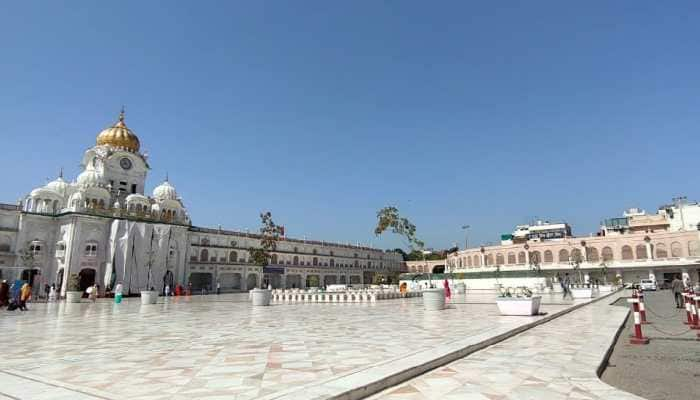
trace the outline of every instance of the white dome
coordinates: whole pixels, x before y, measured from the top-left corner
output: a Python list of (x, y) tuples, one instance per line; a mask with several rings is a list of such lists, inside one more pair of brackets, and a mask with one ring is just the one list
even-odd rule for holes
[(58, 178), (53, 181), (48, 183), (45, 187), (56, 192), (60, 194), (61, 195), (65, 195), (67, 189), (69, 185), (60, 175)]
[(125, 199), (127, 204), (133, 203), (150, 204), (150, 203), (149, 199), (145, 196), (140, 194), (130, 194)]
[(102, 181), (101, 177), (96, 170), (90, 166), (84, 170), (77, 178), (78, 184), (84, 187), (96, 187), (101, 185)]
[(166, 180), (160, 185), (155, 188), (153, 192), (153, 196), (155, 199), (160, 201), (165, 200), (177, 200), (177, 194), (175, 188)]
[(43, 187), (35, 189), (30, 193), (30, 197), (39, 198), (45, 198), (58, 199), (62, 197), (59, 193), (46, 187)]

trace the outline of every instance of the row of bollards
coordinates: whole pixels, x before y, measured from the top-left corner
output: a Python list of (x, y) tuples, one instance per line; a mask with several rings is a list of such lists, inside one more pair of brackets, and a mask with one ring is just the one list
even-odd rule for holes
[[(646, 316), (646, 308), (644, 302), (644, 296), (643, 291), (637, 291), (635, 288), (632, 293), (632, 297), (626, 300), (632, 305), (632, 310), (634, 321), (634, 331), (630, 338), (630, 344), (649, 344), (649, 338), (644, 336), (642, 330), (642, 325), (652, 323), (647, 321)], [(700, 293), (694, 293), (692, 289), (685, 289), (682, 294), (684, 301), (686, 313), (686, 320), (682, 322), (691, 329), (696, 329), (700, 330)], [(700, 340), (700, 331), (697, 335), (697, 340)]]

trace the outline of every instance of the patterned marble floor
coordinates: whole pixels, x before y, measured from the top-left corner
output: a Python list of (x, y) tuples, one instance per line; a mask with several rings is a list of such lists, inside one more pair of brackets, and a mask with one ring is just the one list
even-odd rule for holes
[(538, 400), (591, 399), (642, 400), (638, 396), (613, 388), (597, 378), (596, 371), (606, 352), (613, 343), (615, 334), (624, 321), (628, 311), (626, 307), (610, 306), (611, 299), (586, 306), (485, 349), (373, 396), (371, 400), (425, 400), (429, 399), (492, 400)]
[[(532, 322), (542, 317), (506, 317), (498, 315), (492, 294), (472, 294), (455, 300), (450, 309), (440, 312), (425, 312), (420, 298), (385, 301), (372, 304), (282, 304), (269, 307), (251, 307), (245, 294), (169, 299), (153, 306), (141, 306), (138, 299), (128, 299), (118, 306), (108, 301), (76, 304), (31, 304), (27, 313), (0, 311), (0, 350), (3, 356), (0, 366), (0, 394), (17, 398), (59, 398), (60, 389), (74, 393), (64, 398), (195, 399), (233, 399), (274, 398), (309, 385), (350, 374), (387, 361), (401, 362), (404, 357), (471, 337), (482, 338)], [(543, 311), (553, 313), (571, 306), (571, 302), (562, 305), (560, 298), (544, 297)], [(558, 346), (554, 341), (547, 343), (555, 354)]]

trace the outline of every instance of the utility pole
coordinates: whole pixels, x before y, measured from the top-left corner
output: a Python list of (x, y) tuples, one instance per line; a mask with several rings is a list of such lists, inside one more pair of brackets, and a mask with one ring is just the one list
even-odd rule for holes
[(462, 228), (465, 232), (465, 251), (468, 247), (468, 230), (470, 227), (470, 225), (463, 225)]

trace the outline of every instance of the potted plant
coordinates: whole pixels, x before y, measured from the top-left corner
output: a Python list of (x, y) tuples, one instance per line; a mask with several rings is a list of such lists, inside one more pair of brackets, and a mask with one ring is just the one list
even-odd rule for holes
[(573, 274), (575, 281), (572, 285), (571, 290), (572, 297), (575, 299), (588, 298), (593, 298), (593, 291), (592, 287), (583, 284), (582, 281), (583, 281), (581, 273), (580, 265), (582, 261), (580, 253), (578, 252), (574, 253), (573, 250), (571, 255), (570, 260), (574, 274)]
[[(433, 253), (428, 250), (424, 250), (425, 244), (416, 237), (416, 226), (405, 217), (401, 217), (397, 208), (393, 206), (388, 206), (379, 210), (377, 213), (378, 222), (373, 233), (378, 236), (390, 229), (395, 234), (400, 236), (412, 251), (420, 251), (427, 266), (426, 255)], [(429, 288), (422, 290), (423, 303), (426, 310), (441, 310), (445, 308), (445, 292), (444, 288), (438, 287), (434, 287), (430, 274), (428, 274), (429, 282)]]
[[(284, 232), (284, 228), (275, 224), (272, 219), (270, 211), (260, 214), (261, 221), (260, 236), (260, 247), (249, 247), (250, 258), (253, 264), (258, 265), (264, 268), (270, 263), (272, 256), (271, 252), (275, 251), (277, 242), (280, 236)], [(266, 288), (255, 288), (249, 291), (253, 306), (269, 306), (272, 291)]]
[(607, 265), (605, 261), (603, 261), (600, 265), (600, 271), (601, 279), (603, 283), (602, 285), (599, 285), (599, 291), (602, 292), (611, 292), (613, 289), (613, 285), (609, 284), (608, 285), (607, 276), (608, 270)]
[(81, 298), (83, 293), (80, 288), (80, 280), (78, 274), (70, 274), (68, 278), (66, 295), (66, 299), (67, 303), (81, 303)]
[(520, 316), (530, 316), (539, 314), (539, 309), (541, 302), (541, 296), (533, 296), (532, 291), (525, 287), (519, 287), (515, 288), (506, 288), (500, 290), (496, 302), (501, 315)]

